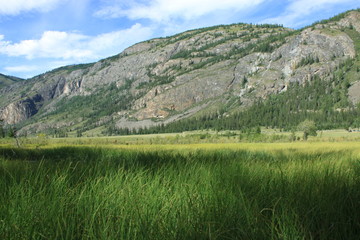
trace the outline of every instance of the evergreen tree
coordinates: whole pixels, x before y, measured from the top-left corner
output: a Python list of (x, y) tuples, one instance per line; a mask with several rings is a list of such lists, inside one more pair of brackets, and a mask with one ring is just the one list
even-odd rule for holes
[(11, 126), (10, 127), (8, 131), (8, 137), (13, 138), (15, 138), (16, 134), (16, 130), (15, 127)]
[(0, 121), (0, 138), (4, 138), (5, 136), (5, 131), (3, 126), (3, 122), (4, 122), (1, 118)]
[(82, 132), (79, 130), (77, 130), (77, 137), (82, 137)]

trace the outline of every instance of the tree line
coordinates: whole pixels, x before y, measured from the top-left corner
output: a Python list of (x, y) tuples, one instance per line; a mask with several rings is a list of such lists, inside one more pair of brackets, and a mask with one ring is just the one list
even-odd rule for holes
[(103, 133), (107, 135), (151, 134), (156, 133), (163, 133), (178, 132), (207, 129), (220, 130), (244, 130), (261, 126), (269, 128), (278, 128), (290, 131), (298, 127), (301, 122), (308, 121), (313, 121), (318, 129), (351, 128), (360, 128), (360, 112), (359, 107), (351, 104), (348, 99), (348, 89), (350, 85), (346, 75), (353, 62), (349, 60), (340, 65), (337, 70), (327, 76), (323, 77), (315, 75), (308, 81), (303, 84), (296, 82), (289, 85), (287, 91), (269, 96), (266, 100), (258, 100), (250, 107), (242, 111), (236, 110), (222, 109), (211, 113), (182, 120), (165, 125), (161, 124), (148, 128), (131, 129), (125, 128), (116, 128), (114, 124), (109, 126)]

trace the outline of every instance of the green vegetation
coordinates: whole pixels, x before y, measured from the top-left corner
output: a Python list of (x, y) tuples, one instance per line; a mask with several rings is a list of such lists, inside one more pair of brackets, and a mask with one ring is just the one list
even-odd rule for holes
[(57, 68), (46, 73), (54, 73), (60, 71), (67, 71), (65, 72), (69, 73), (73, 71), (80, 70), (85, 70), (93, 66), (96, 63), (89, 63), (85, 64), (77, 64), (69, 65)]
[[(258, 32), (243, 33), (239, 36), (236, 34), (232, 34), (214, 42), (207, 44), (203, 46), (198, 49), (182, 50), (175, 54), (171, 56), (171, 59), (182, 58), (189, 58), (196, 53), (196, 56), (209, 57), (209, 63), (218, 62), (222, 60), (229, 59), (233, 56), (240, 58), (254, 52), (270, 52), (277, 48), (285, 43), (286, 37), (290, 36), (296, 33), (296, 31), (279, 31), (271, 34), (264, 39), (259, 40), (260, 36)], [(210, 53), (204, 51), (222, 44), (235, 39), (239, 39), (245, 42), (252, 40), (257, 40), (261, 43), (250, 43), (245, 46), (241, 48), (235, 47), (225, 54), (218, 55)], [(284, 29), (278, 27), (282, 30)]]
[(4, 138), (6, 135), (5, 129), (4, 128), (4, 124), (2, 119), (0, 119), (0, 138)]
[(239, 29), (243, 30), (247, 30), (254, 31), (254, 29), (276, 29), (283, 28), (283, 26), (278, 24), (250, 24), (238, 23), (236, 24), (224, 25), (220, 25), (208, 27), (197, 29), (191, 30), (181, 33), (165, 38), (168, 41), (164, 41), (166, 45), (174, 43), (180, 41), (180, 40), (189, 39), (195, 36), (196, 35), (206, 32), (210, 32), (216, 30), (220, 31), (222, 30), (230, 32), (234, 29), (239, 30)]
[(3, 120), (1, 118), (0, 121), (0, 139), (7, 138), (16, 138), (17, 136), (17, 130), (16, 126), (12, 125), (5, 125)]
[[(270, 52), (282, 45), (285, 41), (282, 41), (276, 44), (277, 41), (286, 39), (284, 38), (293, 34), (288, 32), (280, 34), (276, 35), (272, 35), (265, 40), (261, 41), (261, 44), (256, 44), (252, 43), (247, 46), (248, 47), (240, 48), (235, 47), (225, 55), (217, 55), (213, 53), (205, 52), (204, 51), (210, 48), (212, 48), (218, 45), (234, 39), (239, 38), (237, 35), (230, 36), (222, 39), (213, 43), (205, 45), (199, 49), (185, 50), (180, 51), (177, 53), (171, 56), (171, 59), (184, 58), (190, 58), (195, 52), (197, 57), (210, 57), (209, 62), (217, 62), (221, 60), (229, 59), (232, 56), (243, 57), (253, 52)], [(250, 38), (256, 38), (259, 36), (256, 34), (248, 36)]]
[(178, 52), (177, 53), (172, 55), (171, 58), (172, 59), (183, 58), (187, 58), (191, 57), (192, 53), (196, 51), (194, 50), (182, 50)]
[[(239, 26), (243, 29), (252, 30), (256, 29), (258, 31), (250, 31), (247, 33), (241, 33), (239, 36), (236, 32), (230, 33), (224, 36), (219, 40), (203, 45), (199, 48), (185, 49), (179, 51), (171, 56), (170, 59), (189, 59), (202, 56), (203, 60), (197, 63), (191, 63), (189, 67), (184, 68), (177, 66), (170, 67), (168, 70), (175, 70), (170, 75), (164, 71), (166, 73), (162, 75), (155, 75), (150, 72), (156, 67), (156, 63), (148, 66), (147, 70), (147, 74), (151, 80), (150, 82), (139, 85), (136, 89), (148, 89), (155, 86), (170, 83), (174, 81), (175, 77), (216, 63), (234, 58), (241, 58), (254, 52), (270, 52), (285, 43), (285, 38), (297, 33), (294, 31), (284, 31), (284, 29), (278, 25), (271, 25), (266, 24), (262, 25), (235, 25), (216, 27), (213, 28), (223, 28), (228, 30), (235, 26)], [(249, 42), (244, 47), (239, 47), (235, 46), (228, 52), (221, 54), (217, 54), (207, 50), (211, 49), (221, 44), (234, 40), (239, 39), (244, 42)], [(268, 29), (271, 28), (278, 29), (278, 32), (271, 32), (270, 35), (265, 38), (260, 40), (260, 36), (259, 32), (263, 29)], [(184, 34), (180, 38), (175, 36), (174, 38), (182, 40), (183, 39), (192, 37), (197, 34), (201, 33), (203, 29)], [(261, 43), (250, 42), (252, 40), (256, 40)]]
[(292, 148), (274, 151), (224, 150), (185, 150), (177, 151), (175, 146), (172, 151), (164, 150), (123, 150), (99, 148), (71, 147), (42, 149), (22, 149), (0, 148), (0, 238), (7, 239), (271, 239), (358, 239), (360, 216), (357, 211), (360, 207), (360, 159), (354, 157), (353, 151), (323, 151), (309, 152)]
[(21, 79), (16, 77), (3, 75), (4, 74), (0, 74), (0, 89), (4, 87), (6, 87), (17, 82), (23, 81), (25, 79)]
[(298, 129), (301, 131), (303, 131), (303, 140), (305, 140), (305, 142), (308, 138), (308, 136), (317, 136), (317, 132), (316, 131), (317, 129), (314, 121), (305, 120), (298, 125)]
[(164, 76), (152, 74), (150, 73), (152, 72), (148, 71), (148, 76), (150, 77), (151, 81), (152, 82), (144, 83), (137, 88), (144, 88), (145, 85), (148, 89), (149, 89), (156, 86), (170, 83), (175, 80), (175, 76), (170, 76), (166, 75)]
[[(317, 25), (318, 24), (326, 24), (339, 21), (345, 17), (349, 12), (354, 11), (359, 11), (360, 13), (360, 8), (355, 9), (351, 10), (350, 10), (339, 14), (331, 18), (315, 22), (309, 27)], [(306, 28), (308, 27), (303, 27)]]
[[(182, 44), (175, 46), (171, 56), (165, 56), (176, 60), (165, 63), (155, 62), (146, 66), (146, 76), (125, 80), (125, 84), (119, 87), (114, 83), (110, 85), (95, 86), (84, 90), (92, 93), (88, 95), (79, 95), (73, 94), (55, 99), (53, 102), (46, 100), (36, 115), (18, 125), (18, 130), (27, 125), (29, 134), (38, 133), (47, 126), (43, 133), (58, 137), (76, 136), (115, 135), (165, 133), (209, 129), (217, 131), (226, 130), (240, 130), (244, 135), (260, 126), (268, 128), (279, 128), (288, 131), (297, 127), (299, 123), (307, 119), (314, 121), (319, 129), (344, 128), (358, 128), (360, 124), (360, 112), (358, 107), (349, 102), (348, 89), (360, 76), (360, 55), (344, 61), (330, 74), (324, 76), (322, 68), (328, 56), (306, 55), (296, 65), (291, 80), (284, 74), (277, 72), (276, 68), (269, 68), (269, 73), (274, 74), (274, 83), (298, 81), (304, 78), (304, 69), (296, 69), (305, 66), (314, 64), (319, 67), (319, 76), (313, 76), (304, 83), (292, 83), (282, 89), (276, 88), (282, 93), (271, 96), (267, 99), (253, 99), (257, 96), (263, 96), (268, 92), (267, 85), (262, 89), (253, 84), (255, 80), (261, 82), (265, 61), (255, 60), (259, 70), (241, 76), (241, 98), (237, 89), (232, 92), (230, 85), (236, 81), (236, 75), (223, 96), (213, 99), (207, 99), (190, 107), (204, 106), (213, 100), (217, 106), (206, 107), (190, 118), (164, 126), (160, 125), (149, 129), (118, 129), (119, 119), (124, 118), (134, 120), (139, 106), (133, 107), (134, 101), (152, 89), (158, 94), (153, 87), (171, 83), (176, 79), (180, 80), (172, 85), (176, 88), (183, 81), (193, 81), (195, 75), (204, 78), (207, 73), (203, 70), (182, 78), (180, 76), (198, 69), (204, 69), (225, 60), (228, 67), (221, 68), (225, 63), (213, 67), (210, 71), (226, 71), (237, 64), (239, 59), (256, 52), (272, 52), (300, 32), (290, 30), (278, 25), (235, 24), (193, 30), (160, 40), (149, 40), (154, 42), (151, 52), (160, 51), (169, 54), (168, 50), (159, 48), (186, 39), (191, 39), (191, 44)], [(347, 34), (353, 41), (358, 54), (360, 50), (360, 34), (351, 26), (346, 27), (325, 25), (321, 31), (329, 31), (338, 34)], [(86, 71), (94, 64), (74, 65), (60, 68), (53, 71), (69, 72), (80, 69)], [(101, 61), (103, 67), (109, 66), (112, 62), (128, 55), (123, 53)], [(187, 113), (189, 109), (178, 111), (168, 108), (161, 109), (169, 112), (168, 118)], [(332, 59), (336, 64), (344, 56), (339, 53), (334, 53)], [(329, 20), (336, 21), (345, 16), (346, 13)], [(23, 88), (21, 94), (27, 97), (29, 91)], [(278, 60), (283, 57), (280, 53), (272, 59)], [(250, 101), (255, 101), (254, 105), (246, 109)], [(136, 89), (130, 90), (136, 84)], [(39, 81), (39, 78), (32, 81)]]
[(129, 94), (128, 92), (134, 80), (132, 79), (125, 79), (124, 84), (118, 87), (115, 82), (98, 88), (95, 93), (88, 95), (82, 95), (63, 98), (55, 104), (56, 109), (49, 113), (43, 114), (41, 110), (37, 115), (25, 122), (19, 123), (19, 128), (23, 125), (37, 122), (44, 119), (55, 121), (68, 119), (70, 121), (74, 122), (72, 128), (52, 129), (48, 129), (45, 133), (53, 135), (57, 137), (66, 137), (69, 130), (76, 131), (79, 136), (83, 132), (96, 127), (101, 118), (107, 118), (111, 119), (110, 115), (116, 112), (129, 109), (136, 96)]
[[(162, 125), (147, 129), (141, 129), (141, 131), (130, 131), (122, 129), (118, 129), (117, 134), (124, 134), (178, 132), (205, 129), (226, 130), (244, 130), (260, 126), (264, 126), (268, 128), (280, 128), (288, 130), (294, 128), (301, 122), (307, 119), (314, 121), (319, 129), (351, 128), (360, 128), (360, 112), (359, 108), (350, 104), (348, 98), (348, 89), (350, 86), (350, 81), (348, 75), (358, 62), (356, 59), (346, 59), (331, 75), (321, 78), (316, 75), (302, 85), (298, 83), (292, 83), (288, 86), (287, 91), (271, 96), (265, 100), (259, 100), (252, 106), (242, 111), (238, 111), (224, 106), (218, 111), (183, 120), (166, 125)], [(228, 115), (223, 113), (234, 111)]]
[(319, 63), (320, 61), (318, 57), (317, 56), (313, 56), (309, 55), (310, 56), (307, 56), (301, 59), (301, 61), (296, 65), (296, 69), (297, 68), (307, 65), (310, 65), (315, 63)]

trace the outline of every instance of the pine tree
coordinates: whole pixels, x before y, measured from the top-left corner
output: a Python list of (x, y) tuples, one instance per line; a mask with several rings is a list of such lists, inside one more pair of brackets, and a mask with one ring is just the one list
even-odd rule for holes
[(5, 137), (5, 133), (3, 125), (3, 121), (4, 122), (1, 118), (0, 121), (0, 138), (4, 138)]
[(16, 136), (16, 131), (15, 127), (10, 127), (8, 131), (8, 137), (13, 138)]

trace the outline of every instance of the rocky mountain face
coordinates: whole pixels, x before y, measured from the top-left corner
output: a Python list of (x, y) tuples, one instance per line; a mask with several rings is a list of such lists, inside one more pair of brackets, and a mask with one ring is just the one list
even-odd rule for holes
[[(239, 24), (220, 26), (188, 31), (168, 38), (154, 39), (134, 45), (120, 54), (95, 63), (63, 67), (41, 75), (0, 88), (0, 117), (8, 124), (18, 124), (22, 132), (32, 133), (58, 131), (73, 132), (80, 131), (85, 135), (99, 134), (105, 126), (112, 124), (119, 128), (134, 128), (164, 124), (207, 111), (215, 110), (226, 105), (228, 110), (246, 108), (258, 99), (265, 99), (270, 95), (286, 91), (289, 84), (296, 81), (301, 84), (311, 80), (314, 75), (327, 78), (331, 72), (348, 59), (356, 59), (360, 41), (360, 11), (350, 11), (334, 18), (297, 31), (273, 25), (259, 25)], [(354, 72), (350, 78), (349, 98), (354, 105), (360, 101), (360, 72)]]

